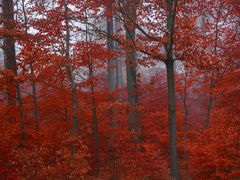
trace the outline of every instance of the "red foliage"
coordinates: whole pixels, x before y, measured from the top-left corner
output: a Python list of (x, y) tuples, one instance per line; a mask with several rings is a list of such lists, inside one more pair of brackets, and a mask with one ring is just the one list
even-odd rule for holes
[[(105, 32), (97, 29), (96, 24), (100, 24), (105, 17), (117, 13), (123, 21), (121, 4), (114, 1), (68, 1), (70, 36), (70, 57), (66, 59), (66, 30), (64, 4), (64, 0), (40, 1), (39, 2), (25, 1), (25, 6), (19, 2), (15, 4), (16, 9), (16, 19), (12, 32), (1, 27), (0, 38), (13, 37), (18, 45), (16, 68), (18, 72), (17, 76), (12, 69), (0, 68), (0, 179), (156, 179), (170, 179), (169, 158), (169, 143), (166, 75), (162, 70), (162, 65), (159, 61), (166, 58), (166, 53), (163, 49), (170, 42), (170, 37), (165, 26), (166, 14), (166, 3), (154, 0), (150, 0), (139, 3), (137, 13), (137, 20), (139, 33), (134, 43), (136, 50), (145, 54), (138, 55), (139, 71), (137, 78), (140, 103), (136, 108), (141, 114), (142, 132), (138, 134), (129, 130), (128, 125), (128, 115), (131, 110), (127, 102), (127, 93), (124, 86), (111, 92), (107, 90), (106, 63), (108, 59), (114, 59), (124, 57), (124, 50), (131, 48), (121, 34), (122, 30), (110, 37), (118, 42), (122, 49), (109, 52), (106, 47)], [(181, 60), (181, 65), (176, 65), (177, 133), (177, 139), (180, 171), (183, 179), (238, 179), (240, 175), (240, 94), (239, 47), (239, 23), (237, 1), (229, 0), (224, 2), (220, 1), (179, 1), (175, 22), (174, 45), (174, 60)], [(75, 135), (71, 134), (72, 120), (72, 93), (68, 73), (68, 64), (72, 68), (75, 78), (77, 93), (79, 125), (79, 134)], [(26, 139), (21, 138), (23, 127), (19, 104), (15, 88), (20, 83), (20, 91), (23, 102), (23, 117), (26, 124)], [(34, 116), (34, 107), (31, 89), (33, 80), (36, 84), (38, 117), (40, 129), (35, 129), (36, 120)], [(102, 7), (108, 6), (109, 3), (113, 3), (113, 12), (102, 11)], [(197, 27), (202, 15), (208, 17), (203, 27)], [(134, 142), (132, 137), (137, 134), (143, 140), (139, 143)], [(98, 139), (96, 143), (96, 136), (94, 118), (97, 118)], [(205, 125), (208, 110), (210, 113), (208, 126)], [(100, 175), (96, 174), (98, 164), (100, 168)], [(209, 106), (209, 97), (211, 97), (211, 106)], [(8, 105), (9, 99), (14, 103)], [(2, 49), (7, 48), (1, 45)]]

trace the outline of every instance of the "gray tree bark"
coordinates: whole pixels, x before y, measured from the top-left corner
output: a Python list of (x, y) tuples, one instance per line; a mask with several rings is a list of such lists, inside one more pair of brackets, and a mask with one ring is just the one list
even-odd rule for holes
[[(94, 96), (94, 85), (92, 81), (91, 80), (90, 88), (91, 92), (92, 108), (92, 114), (93, 132), (92, 132), (95, 145), (96, 153), (97, 171), (97, 175), (100, 176), (100, 157), (99, 140), (98, 126), (97, 109), (96, 100)], [(93, 53), (91, 49), (89, 48), (91, 50), (87, 50), (88, 58), (88, 64), (89, 74), (89, 78), (92, 79), (94, 75), (93, 64), (92, 53)], [(87, 43), (92, 41), (89, 33), (87, 12), (86, 8), (85, 7), (86, 23), (86, 30), (85, 39)], [(88, 33), (89, 34), (89, 38), (88, 35)], [(111, 84), (110, 81), (109, 83)]]
[[(15, 43), (14, 38), (10, 36), (6, 36), (3, 40), (4, 48), (4, 67), (9, 70), (13, 71), (15, 74), (16, 70), (16, 66), (15, 49)], [(2, 17), (4, 21), (3, 25), (4, 27), (5, 28), (10, 31), (14, 29), (14, 24), (13, 26), (14, 20), (14, 13), (13, 0), (7, 1), (9, 0), (2, 0)], [(14, 105), (16, 105), (16, 88), (14, 84), (10, 84), (7, 90), (7, 94), (8, 104), (9, 106)]]
[(171, 1), (173, 0), (166, 0), (167, 4), (167, 27), (168, 33), (170, 37), (170, 42), (167, 43), (166, 51), (167, 53), (166, 67), (167, 71), (168, 96), (168, 115), (169, 131), (170, 151), (170, 161), (171, 177), (174, 179), (180, 179), (180, 175), (178, 165), (177, 141), (176, 115), (176, 107), (175, 92), (174, 71), (173, 48), (174, 39), (173, 41), (174, 29), (174, 21), (176, 14), (177, 0)]
[(171, 174), (172, 178), (180, 179), (179, 173), (178, 166), (178, 156), (177, 149), (176, 130), (177, 132), (176, 125), (176, 107), (175, 92), (174, 73), (174, 62), (170, 60), (169, 62), (169, 59), (166, 63), (167, 73), (168, 93), (168, 115), (169, 131), (170, 151), (170, 162)]
[[(116, 58), (116, 88), (122, 88), (123, 86), (122, 70), (122, 58), (118, 55), (119, 57)], [(120, 21), (117, 16), (115, 19), (114, 33), (116, 34), (120, 34), (119, 33), (121, 26)], [(117, 53), (119, 53), (121, 49), (119, 43), (115, 41), (114, 44), (114, 48)]]
[[(79, 126), (78, 107), (78, 103), (76, 86), (73, 71), (70, 60), (70, 33), (69, 22), (68, 11), (67, 0), (64, 0), (64, 17), (66, 28), (66, 42), (65, 55), (67, 62), (67, 68), (70, 81), (71, 85), (72, 99), (72, 110), (73, 114), (72, 119), (72, 133), (75, 137), (78, 134)], [(72, 150), (72, 154), (74, 154), (74, 147)]]
[(183, 100), (184, 117), (184, 153), (185, 169), (185, 176), (188, 180), (188, 162), (186, 161), (188, 161), (187, 144), (187, 131), (189, 111), (187, 103), (188, 94), (187, 91), (187, 81), (189, 73), (189, 72), (188, 68), (185, 73), (184, 81), (184, 85)]
[(211, 76), (209, 87), (209, 93), (207, 105), (207, 113), (206, 118), (204, 124), (204, 125), (206, 129), (209, 125), (211, 114), (212, 109), (213, 97), (213, 85), (214, 81)]
[[(211, 68), (210, 73), (211, 75), (209, 85), (209, 93), (208, 97), (207, 112), (206, 118), (204, 124), (206, 128), (208, 127), (210, 122), (212, 109), (213, 107), (214, 100), (214, 96), (213, 94), (214, 88), (217, 82), (215, 79), (214, 80), (216, 70), (212, 69)], [(217, 55), (218, 40), (219, 36), (219, 22), (222, 9), (223, 3), (220, 3), (219, 7), (217, 11), (216, 23), (215, 28), (215, 37), (214, 48), (213, 52), (216, 57)], [(201, 25), (204, 26), (205, 20), (204, 18)], [(205, 14), (203, 16), (205, 19)]]
[[(61, 87), (63, 97), (64, 103), (65, 104), (67, 104), (66, 103), (66, 97), (64, 87), (64, 82), (62, 82)], [(68, 121), (68, 109), (66, 105), (65, 105), (64, 105), (64, 110), (65, 120)]]
[[(99, 146), (99, 139), (98, 128), (98, 124), (97, 111), (96, 100), (94, 96), (94, 89), (93, 84), (91, 84), (92, 104), (92, 113), (93, 129), (93, 133), (95, 141), (96, 154), (97, 168), (97, 173), (98, 177), (100, 174), (100, 160), (99, 153), (100, 155)], [(91, 78), (93, 77), (93, 73), (92, 62), (89, 62), (89, 77)], [(91, 58), (90, 56), (89, 58)]]
[[(126, 36), (126, 40), (128, 43), (128, 48), (126, 51), (126, 67), (127, 81), (127, 85), (128, 103), (130, 107), (129, 120), (129, 130), (140, 134), (142, 129), (141, 124), (141, 118), (140, 113), (138, 109), (139, 99), (138, 93), (137, 78), (137, 73), (136, 69), (137, 65), (136, 59), (135, 38), (136, 33), (135, 24), (134, 26), (132, 22), (129, 22), (129, 19), (133, 20), (135, 23), (136, 19), (136, 9), (138, 1), (134, 0), (135, 1), (129, 1), (125, 4), (124, 13), (127, 17), (125, 21)], [(140, 136), (136, 136), (131, 140), (135, 143), (139, 143), (141, 140)]]
[[(107, 31), (108, 35), (107, 40), (107, 48), (109, 52), (112, 52), (114, 48), (114, 42), (111, 37), (113, 34), (114, 29), (113, 24), (112, 7), (112, 3), (110, 2), (106, 10), (110, 12), (108, 16), (107, 17)], [(113, 58), (109, 58), (108, 61), (108, 86), (110, 91), (113, 91), (115, 88), (115, 59)]]
[[(39, 123), (38, 114), (37, 101), (36, 84), (34, 78), (32, 81), (32, 92), (33, 104), (34, 112), (35, 128), (37, 132), (39, 129)], [(25, 32), (28, 33), (28, 21), (26, 12), (25, 7), (25, 0), (22, 0), (22, 7), (24, 18)], [(34, 73), (34, 68), (31, 60), (30, 65), (30, 72), (32, 76), (33, 79)]]
[[(112, 129), (117, 123), (115, 116), (116, 111), (114, 108), (110, 108), (109, 113), (110, 119), (110, 123), (111, 133), (109, 137), (109, 141), (110, 147), (109, 146), (110, 157), (112, 165), (112, 169), (111, 178), (116, 179), (116, 175), (115, 168), (116, 170), (115, 159), (115, 155), (116, 149), (114, 139), (114, 135), (115, 133), (113, 129)], [(109, 1), (109, 3), (106, 7), (106, 11), (108, 11), (109, 12), (107, 18), (107, 35), (108, 33), (107, 40), (107, 46), (108, 52), (113, 52), (115, 47), (114, 40), (113, 42), (112, 36), (114, 33), (114, 24), (112, 10), (113, 1)], [(108, 88), (110, 92), (114, 91), (116, 86), (117, 79), (117, 72), (116, 61), (115, 57), (113, 58), (109, 58), (108, 61)], [(112, 95), (110, 97), (112, 102), (113, 100), (114, 102), (114, 96)]]
[[(13, 71), (14, 75), (17, 76), (18, 72), (17, 73), (16, 60), (15, 43), (14, 38), (10, 36), (11, 37), (5, 37), (4, 40), (4, 60), (6, 69)], [(12, 99), (12, 97), (16, 97), (16, 91), (17, 93), (17, 98), (19, 110), (19, 114), (21, 119), (22, 129), (22, 139), (25, 140), (26, 138), (26, 125), (24, 117), (23, 105), (22, 101), (21, 92), (20, 82), (16, 82), (16, 84), (9, 88), (10, 92), (8, 92), (8, 100), (9, 100), (8, 104), (11, 105), (15, 105), (16, 103), (14, 99)], [(2, 7), (3, 11), (2, 14), (4, 21), (4, 27), (10, 31), (14, 30), (14, 9), (13, 0), (2, 0)]]

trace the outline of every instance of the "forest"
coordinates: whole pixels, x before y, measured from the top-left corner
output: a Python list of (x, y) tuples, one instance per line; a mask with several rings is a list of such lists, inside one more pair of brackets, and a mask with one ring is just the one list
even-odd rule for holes
[(1, 0), (0, 15), (0, 180), (7, 180), (79, 180), (206, 180), (240, 180), (240, 16), (240, 4), (238, 0)]

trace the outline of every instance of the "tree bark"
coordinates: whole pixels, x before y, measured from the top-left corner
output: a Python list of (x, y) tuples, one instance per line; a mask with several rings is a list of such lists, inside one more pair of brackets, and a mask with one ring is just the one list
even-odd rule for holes
[[(94, 96), (94, 88), (92, 83), (91, 85), (91, 90), (92, 98), (91, 96), (92, 102), (92, 115), (93, 127), (93, 131), (95, 142), (96, 153), (97, 169), (97, 174), (99, 177), (100, 173), (100, 161), (99, 152), (100, 154), (99, 149), (99, 141), (98, 126), (97, 109), (96, 104), (96, 100)], [(93, 71), (91, 61), (89, 64), (89, 77), (92, 78), (93, 76)]]
[[(19, 113), (21, 121), (22, 129), (22, 139), (25, 140), (26, 138), (26, 125), (24, 117), (23, 104), (22, 100), (20, 83), (16, 81), (16, 84), (12, 84), (9, 89), (8, 96), (8, 104), (10, 105), (14, 105), (16, 104), (15, 100), (11, 97), (16, 97), (16, 91), (17, 93), (17, 98), (19, 110)], [(16, 60), (15, 43), (14, 38), (10, 36), (11, 37), (5, 37), (4, 40), (4, 53), (5, 51), (4, 57), (5, 67), (13, 72), (16, 77), (18, 73), (16, 65)], [(14, 9), (13, 0), (3, 0), (2, 3), (2, 7), (3, 11), (2, 14), (4, 21), (4, 26), (7, 30), (11, 31), (14, 30)]]
[(62, 82), (61, 87), (63, 97), (64, 103), (64, 110), (65, 120), (68, 121), (68, 109), (66, 105), (66, 97), (64, 87), (64, 82)]
[[(109, 111), (110, 122), (109, 122), (111, 130), (109, 137), (109, 143), (110, 145), (108, 149), (111, 162), (110, 162), (112, 165), (111, 178), (109, 179), (116, 179), (116, 171), (115, 173), (116, 167), (115, 163), (116, 149), (116, 143), (114, 140), (115, 133), (113, 128), (117, 125), (117, 121), (115, 118), (116, 109), (113, 108), (115, 107), (111, 107)], [(114, 29), (113, 14), (112, 9), (113, 1), (109, 1), (109, 3), (106, 7), (106, 11), (108, 12), (107, 21), (107, 35), (108, 33), (107, 42), (107, 46), (108, 52), (112, 53), (115, 49), (115, 45), (113, 40), (111, 36), (114, 34)], [(117, 81), (117, 79), (118, 73), (117, 75), (118, 70), (116, 66), (117, 59), (116, 61), (115, 57), (111, 59), (110, 57), (108, 60), (108, 88), (110, 92), (113, 92), (115, 89)], [(115, 95), (111, 94), (110, 95), (111, 102), (114, 102), (114, 96)]]
[[(36, 84), (34, 78), (32, 81), (32, 92), (33, 104), (34, 112), (35, 128), (37, 132), (39, 129), (39, 123), (38, 114), (37, 101)], [(25, 8), (25, 0), (22, 0), (22, 7), (24, 18), (25, 32), (28, 33), (28, 29), (27, 25), (28, 19), (27, 21), (27, 16)], [(33, 79), (34, 73), (34, 68), (31, 60), (30, 65), (30, 72), (32, 76)]]
[(174, 71), (173, 49), (174, 37), (173, 39), (174, 31), (174, 22), (176, 14), (177, 0), (171, 1), (173, 0), (166, 0), (167, 4), (167, 26), (168, 34), (170, 37), (166, 47), (167, 57), (165, 64), (166, 64), (167, 74), (168, 94), (168, 115), (169, 131), (170, 151), (170, 161), (171, 177), (174, 179), (180, 179), (180, 175), (178, 165), (177, 141), (177, 137), (176, 118), (176, 107), (175, 92)]
[(176, 107), (175, 92), (174, 73), (174, 62), (168, 60), (166, 63), (167, 73), (168, 93), (168, 116), (169, 130), (170, 150), (170, 162), (171, 174), (172, 178), (179, 179), (180, 179), (178, 167), (178, 155), (177, 151), (176, 128)]
[[(135, 44), (134, 44), (136, 32), (135, 26), (131, 21), (130, 23), (128, 17), (135, 22), (136, 20), (136, 8), (138, 1), (134, 0), (135, 1), (128, 1), (125, 5), (124, 14), (125, 12), (127, 17), (128, 16), (125, 21), (126, 36), (126, 40), (128, 43), (128, 48), (126, 51), (126, 67), (127, 81), (127, 85), (128, 103), (130, 107), (129, 120), (129, 130), (140, 135), (142, 127), (141, 126), (141, 120), (140, 113), (138, 109), (139, 99), (138, 93), (137, 78), (137, 73), (136, 69), (137, 65), (136, 58), (136, 53)], [(139, 143), (141, 140), (140, 136), (134, 136), (132, 140), (135, 143)]]
[[(72, 110), (73, 114), (72, 121), (72, 133), (75, 137), (78, 134), (79, 126), (78, 107), (78, 103), (76, 86), (75, 81), (75, 80), (71, 64), (70, 63), (70, 33), (69, 22), (68, 13), (67, 0), (64, 0), (64, 17), (66, 28), (66, 42), (65, 55), (67, 62), (67, 68), (70, 81), (71, 85), (72, 99)], [(74, 152), (74, 150), (72, 150), (72, 155)]]
[[(123, 86), (122, 71), (122, 60), (120, 56), (118, 54), (118, 57), (116, 59), (116, 88), (122, 88)], [(118, 17), (115, 18), (115, 23), (114, 30), (115, 34), (119, 34), (120, 28), (121, 27), (120, 20), (119, 21)], [(120, 47), (119, 43), (115, 41), (114, 46), (115, 51), (118, 53), (120, 52)]]
[(187, 160), (188, 162), (187, 146), (187, 131), (189, 111), (187, 103), (187, 84), (188, 72), (188, 68), (185, 73), (184, 82), (183, 102), (184, 114), (184, 153), (185, 169), (185, 177), (188, 178), (188, 164)]
[[(34, 111), (35, 127), (36, 131), (40, 130), (39, 129), (39, 124), (38, 111), (37, 102), (37, 98), (36, 85), (35, 80), (32, 80), (32, 93), (33, 103)], [(30, 67), (31, 75), (34, 76), (34, 69), (32, 63), (30, 63)]]
[(205, 127), (206, 129), (209, 125), (211, 114), (212, 109), (213, 97), (213, 83), (214, 83), (212, 78), (211, 76), (209, 87), (209, 92), (210, 90), (208, 98), (207, 111), (207, 115), (205, 121)]
[[(109, 11), (109, 15), (107, 17), (107, 32), (109, 36), (107, 38), (107, 48), (110, 53), (113, 51), (114, 47), (114, 42), (111, 37), (113, 34), (114, 27), (113, 26), (112, 6), (112, 3), (110, 2), (107, 8), (107, 11)], [(115, 87), (115, 61), (113, 57), (113, 59), (109, 58), (108, 61), (108, 86), (110, 91), (113, 91)]]
[[(214, 86), (216, 85), (215, 74), (215, 70), (213, 69), (211, 69), (211, 73), (209, 88), (209, 93), (208, 100), (207, 111), (207, 115), (205, 121), (205, 127), (207, 128), (209, 125), (211, 117), (212, 107), (214, 100), (213, 94)], [(216, 24), (215, 29), (215, 35), (214, 50), (213, 52), (216, 57), (217, 55), (218, 40), (219, 36), (219, 21), (221, 13), (221, 8), (223, 5), (223, 3), (220, 3), (220, 6), (217, 12)]]
[[(93, 137), (95, 145), (96, 153), (97, 172), (97, 175), (100, 176), (100, 157), (99, 140), (98, 126), (97, 109), (96, 100), (94, 96), (94, 85), (92, 81), (93, 75), (94, 77), (93, 64), (92, 53), (93, 53), (91, 49), (89, 48), (87, 50), (88, 57), (88, 61), (89, 77), (91, 80), (90, 88), (91, 92), (92, 108), (92, 114), (93, 132)], [(89, 32), (88, 23), (87, 11), (85, 7), (86, 23), (86, 30), (85, 39), (87, 43), (91, 42), (91, 38), (90, 34), (88, 39), (88, 36)], [(112, 82), (111, 83), (109, 79), (110, 86)], [(90, 49), (90, 51), (88, 50)]]
[[(13, 72), (15, 75), (16, 69), (15, 48), (15, 42), (13, 37), (11, 36), (7, 36), (3, 38), (4, 50), (4, 67), (9, 70)], [(14, 30), (14, 13), (13, 0), (2, 0), (2, 17), (4, 21), (3, 25), (4, 27), (5, 28), (10, 31)], [(9, 84), (7, 88), (7, 92), (8, 106), (15, 106), (17, 97), (16, 96), (16, 87), (14, 83), (10, 84)]]

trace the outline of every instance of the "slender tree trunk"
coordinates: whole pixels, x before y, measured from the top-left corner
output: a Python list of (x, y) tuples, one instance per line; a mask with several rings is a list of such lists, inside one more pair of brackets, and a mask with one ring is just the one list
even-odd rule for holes
[(179, 179), (178, 162), (177, 144), (176, 135), (176, 107), (175, 92), (174, 73), (174, 62), (172, 61), (167, 61), (166, 65), (167, 71), (168, 92), (168, 117), (169, 129), (170, 149), (170, 160), (171, 176), (174, 178)]
[[(212, 105), (214, 100), (213, 95), (214, 85), (215, 87), (216, 81), (214, 80), (215, 76), (214, 69), (212, 69), (211, 72), (211, 74), (209, 88), (210, 93), (209, 94), (208, 101), (207, 112), (207, 116), (205, 122), (205, 127), (208, 127), (210, 122), (212, 109)], [(214, 52), (213, 52), (215, 56), (217, 56), (217, 52), (218, 42), (219, 30), (219, 26), (218, 26), (221, 13), (221, 9), (223, 5), (223, 3), (221, 3), (219, 8), (217, 12), (216, 24), (215, 29), (215, 39), (214, 48)]]
[(207, 128), (209, 125), (212, 108), (213, 98), (213, 91), (212, 93), (213, 89), (213, 79), (211, 79), (210, 82), (209, 89), (210, 93), (208, 98), (207, 111), (207, 115), (205, 121), (205, 127)]
[[(114, 42), (111, 37), (113, 34), (114, 27), (113, 26), (112, 6), (112, 3), (110, 2), (106, 10), (110, 12), (108, 16), (107, 17), (107, 32), (109, 36), (107, 38), (107, 48), (109, 52), (112, 52), (114, 48)], [(110, 91), (113, 91), (115, 87), (115, 62), (114, 58), (110, 59), (109, 57), (108, 62), (108, 86)]]
[(24, 114), (22, 99), (21, 95), (20, 84), (18, 81), (16, 87), (17, 91), (17, 95), (19, 110), (20, 117), (21, 121), (22, 131), (22, 139), (25, 140), (26, 140), (26, 124)]
[[(122, 88), (123, 86), (122, 71), (122, 61), (121, 57), (117, 57), (116, 60), (116, 88)], [(119, 32), (117, 31), (119, 31), (121, 26), (120, 21), (117, 16), (115, 19), (115, 23), (114, 30), (115, 34), (119, 34)], [(115, 51), (119, 53), (120, 49), (120, 47), (119, 43), (115, 41), (114, 46)]]
[[(10, 36), (6, 36), (3, 40), (4, 48), (4, 65), (6, 69), (11, 70), (15, 75), (16, 68), (15, 49), (15, 45), (14, 38)], [(14, 24), (13, 26), (14, 20), (14, 13), (13, 0), (2, 0), (2, 17), (4, 21), (3, 25), (4, 27), (5, 28), (10, 31), (14, 29)], [(15, 106), (16, 104), (16, 89), (13, 79), (12, 81), (13, 83), (8, 85), (7, 90), (8, 107), (9, 106)]]
[(169, 131), (170, 151), (170, 161), (171, 177), (174, 179), (180, 179), (180, 175), (178, 165), (178, 161), (177, 142), (177, 138), (176, 117), (176, 107), (175, 92), (174, 71), (173, 49), (173, 45), (174, 41), (173, 37), (174, 33), (174, 22), (176, 14), (177, 0), (171, 1), (173, 0), (166, 0), (167, 2), (167, 23), (168, 35), (170, 36), (168, 44), (166, 48), (167, 56), (166, 64), (167, 74), (168, 94), (168, 115)]
[[(35, 128), (37, 132), (39, 129), (39, 123), (38, 114), (37, 101), (36, 84), (34, 78), (32, 81), (32, 92), (33, 104), (34, 112)], [(26, 12), (25, 7), (25, 0), (22, 0), (22, 7), (24, 18), (25, 31), (28, 35), (28, 21)], [(34, 74), (34, 70), (33, 65), (31, 60), (30, 65), (30, 71), (33, 79)]]
[[(98, 124), (97, 111), (96, 100), (94, 96), (94, 85), (92, 81), (91, 80), (90, 90), (91, 88), (91, 92), (92, 98), (91, 96), (92, 104), (92, 115), (93, 131), (93, 135), (95, 144), (96, 154), (97, 171), (97, 175), (100, 176), (100, 156), (99, 141)], [(91, 51), (87, 50), (88, 56), (88, 61), (89, 77), (90, 79), (93, 78), (94, 74), (93, 68), (92, 53), (93, 53), (91, 49), (89, 50)], [(87, 43), (90, 42), (91, 42), (91, 37), (88, 38), (89, 30), (87, 23), (88, 22), (87, 11), (85, 7), (86, 23), (86, 34), (85, 39)], [(109, 83), (111, 84), (110, 81)]]
[(139, 143), (141, 140), (140, 135), (142, 127), (141, 126), (141, 120), (140, 113), (138, 109), (139, 100), (137, 82), (137, 74), (136, 69), (137, 65), (136, 58), (136, 51), (134, 42), (135, 40), (135, 36), (136, 32), (135, 25), (132, 24), (132, 22), (129, 22), (128, 17), (134, 21), (136, 21), (136, 8), (138, 1), (134, 0), (135, 1), (130, 1), (126, 3), (125, 8), (126, 18), (125, 28), (126, 30), (126, 39), (129, 44), (128, 48), (126, 51), (126, 65), (127, 83), (128, 103), (130, 107), (129, 120), (129, 130), (136, 133), (139, 133), (139, 136), (134, 136), (132, 140), (135, 143)]
[(64, 90), (64, 83), (63, 81), (61, 87), (62, 85), (61, 89), (62, 87), (62, 92), (64, 100), (64, 108), (65, 120), (68, 121), (68, 109), (66, 105), (66, 96)]
[[(117, 122), (116, 118), (115, 120), (115, 115), (116, 111), (114, 108), (110, 108), (109, 112), (110, 122), (111, 133), (109, 137), (109, 143), (110, 145), (108, 151), (109, 149), (111, 163), (112, 167), (112, 171), (111, 178), (116, 179), (116, 167), (115, 159), (116, 153), (115, 155), (116, 149), (115, 145), (116, 143), (114, 140), (115, 133), (113, 128), (116, 126)], [(112, 10), (112, 5), (113, 1), (110, 1), (105, 10), (109, 12), (107, 18), (107, 31), (108, 35), (107, 40), (107, 48), (110, 53), (114, 51), (114, 41), (113, 41), (111, 36), (113, 35), (114, 31), (114, 26)], [(108, 61), (108, 88), (110, 92), (114, 91), (115, 89), (117, 79), (117, 77), (116, 71), (117, 72), (116, 66), (116, 62), (115, 58), (109, 58)], [(110, 97), (112, 102), (115, 100), (113, 95), (111, 93)]]
[[(7, 69), (13, 71), (14, 75), (17, 76), (16, 57), (15, 46), (15, 42), (13, 37), (8, 37), (4, 38), (4, 53), (5, 51), (4, 58), (5, 64)], [(9, 97), (8, 98), (9, 102), (7, 103), (10, 105), (15, 105), (15, 100), (11, 98), (16, 96), (16, 91), (17, 93), (17, 98), (19, 110), (20, 120), (21, 118), (22, 130), (22, 139), (25, 140), (26, 138), (26, 125), (24, 117), (23, 105), (22, 101), (21, 92), (20, 82), (16, 82), (16, 84), (11, 85), (10, 89), (10, 92), (8, 92)], [(2, 11), (3, 18), (5, 22), (4, 23), (5, 28), (9, 30), (9, 31), (14, 30), (14, 9), (13, 0), (2, 0), (2, 5), (3, 13)]]
[(185, 175), (187, 179), (188, 177), (188, 164), (187, 159), (188, 161), (187, 146), (187, 127), (189, 112), (187, 104), (187, 83), (188, 73), (188, 69), (185, 73), (184, 84), (184, 89), (183, 100), (184, 116), (184, 153), (185, 169)]
[[(96, 104), (96, 100), (94, 96), (94, 88), (92, 83), (91, 85), (91, 90), (92, 98), (91, 96), (92, 102), (92, 115), (93, 127), (93, 131), (95, 142), (96, 153), (97, 169), (97, 174), (99, 177), (100, 173), (100, 161), (99, 152), (100, 154), (99, 149), (99, 140), (98, 127), (97, 110)], [(93, 73), (92, 64), (90, 61), (89, 66), (89, 78), (92, 78), (93, 77)], [(90, 54), (89, 56), (91, 56)]]
[[(71, 85), (72, 99), (72, 110), (73, 114), (72, 121), (72, 133), (75, 137), (78, 134), (79, 126), (78, 107), (78, 103), (76, 86), (75, 81), (75, 80), (71, 64), (70, 59), (70, 35), (69, 22), (68, 13), (67, 0), (64, 0), (64, 16), (66, 28), (66, 43), (65, 54), (67, 62), (67, 68), (70, 81)], [(72, 156), (74, 153), (74, 147), (72, 150)]]
[[(35, 126), (36, 131), (40, 130), (39, 129), (39, 122), (38, 113), (37, 100), (36, 85), (35, 80), (32, 80), (32, 96), (33, 100), (34, 112), (34, 117), (36, 125)], [(34, 71), (32, 63), (30, 63), (30, 65), (31, 75), (34, 76)]]

